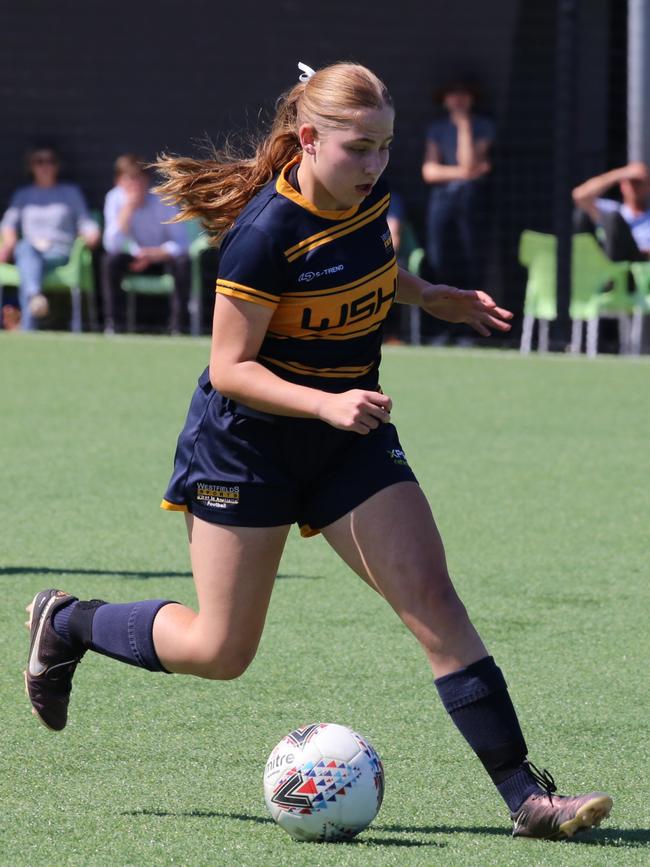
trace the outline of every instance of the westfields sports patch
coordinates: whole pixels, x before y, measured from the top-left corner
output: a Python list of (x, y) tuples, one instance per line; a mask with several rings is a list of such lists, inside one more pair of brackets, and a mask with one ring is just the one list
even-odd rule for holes
[(240, 499), (240, 489), (239, 485), (227, 485), (218, 483), (206, 482), (198, 482), (196, 488), (195, 501), (208, 507), (218, 509), (231, 509), (239, 505)]

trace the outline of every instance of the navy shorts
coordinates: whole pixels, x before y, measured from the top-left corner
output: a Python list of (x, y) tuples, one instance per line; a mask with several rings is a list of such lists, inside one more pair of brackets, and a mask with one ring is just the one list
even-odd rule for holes
[(233, 526), (266, 527), (298, 523), (304, 536), (313, 535), (347, 513), (382, 489), (399, 482), (417, 481), (408, 464), (393, 424), (383, 424), (366, 435), (338, 430), (319, 420), (286, 417), (259, 412), (224, 397), (211, 387), (207, 370), (200, 377), (177, 447), (172, 477), (161, 505), (168, 510), (187, 511), (209, 522)]

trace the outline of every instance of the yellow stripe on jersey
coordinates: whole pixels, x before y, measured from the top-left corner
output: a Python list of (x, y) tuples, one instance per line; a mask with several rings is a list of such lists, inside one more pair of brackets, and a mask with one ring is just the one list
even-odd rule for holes
[(352, 219), (336, 226), (320, 232), (305, 239), (295, 246), (284, 251), (287, 261), (293, 262), (310, 251), (340, 238), (370, 223), (388, 209), (390, 201), (390, 194), (387, 194), (379, 201), (373, 207)]
[[(353, 330), (348, 330), (341, 332), (332, 332), (328, 331), (326, 334), (318, 333), (303, 335), (298, 339), (307, 341), (312, 340), (346, 340), (363, 336), (377, 330), (381, 325), (383, 320), (361, 329)], [(280, 335), (267, 331), (268, 336), (277, 339), (293, 339), (285, 335)]]
[(332, 288), (321, 293), (313, 292), (287, 293), (283, 295), (280, 305), (276, 308), (268, 328), (269, 336), (303, 339), (339, 337), (343, 339), (360, 336), (374, 330), (383, 322), (396, 294), (397, 265), (393, 258), (389, 264), (352, 283)]
[(257, 356), (260, 360), (269, 362), (275, 366), (285, 369), (297, 374), (330, 378), (358, 378), (369, 372), (375, 365), (375, 360), (367, 365), (357, 366), (345, 366), (333, 368), (324, 368), (310, 367), (297, 362), (287, 361), (282, 361), (264, 356)]
[(302, 290), (298, 292), (289, 292), (283, 293), (282, 298), (299, 299), (312, 299), (318, 297), (324, 297), (338, 294), (362, 287), (369, 282), (396, 268), (396, 260), (394, 256), (392, 259), (375, 270), (351, 282), (330, 287), (319, 292), (314, 289), (310, 290)]
[[(374, 325), (354, 331), (342, 332), (333, 333), (329, 332), (325, 335), (319, 333), (315, 334), (305, 335), (299, 339), (302, 341), (317, 340), (327, 339), (328, 341), (333, 340), (347, 340), (358, 337), (364, 336), (377, 330), (381, 325), (381, 323), (375, 323)], [(283, 335), (279, 335), (272, 332), (266, 332), (269, 337), (280, 340), (286, 340), (293, 339)]]
[(251, 287), (221, 278), (218, 278), (216, 285), (216, 292), (222, 294), (233, 297), (252, 302), (276, 310), (280, 299), (278, 297)]

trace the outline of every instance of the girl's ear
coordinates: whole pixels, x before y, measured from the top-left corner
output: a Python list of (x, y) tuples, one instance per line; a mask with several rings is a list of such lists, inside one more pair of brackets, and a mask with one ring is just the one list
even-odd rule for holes
[(301, 147), (305, 153), (315, 156), (317, 135), (315, 128), (311, 125), (307, 124), (303, 124), (300, 128), (298, 132)]

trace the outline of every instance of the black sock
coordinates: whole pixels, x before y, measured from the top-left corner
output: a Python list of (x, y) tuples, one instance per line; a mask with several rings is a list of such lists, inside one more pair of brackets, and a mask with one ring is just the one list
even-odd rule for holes
[(84, 652), (90, 647), (92, 623), (96, 608), (107, 603), (100, 600), (81, 601), (73, 597), (69, 603), (57, 610), (53, 616), (52, 625), (57, 634), (79, 651)]
[(511, 811), (515, 812), (530, 794), (543, 791), (530, 775), (525, 764), (527, 747), (501, 671), (490, 655), (455, 672), (436, 679), (435, 684), (441, 699), (452, 720), (484, 766)]

